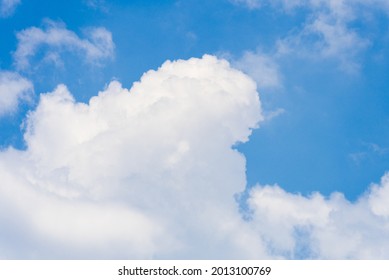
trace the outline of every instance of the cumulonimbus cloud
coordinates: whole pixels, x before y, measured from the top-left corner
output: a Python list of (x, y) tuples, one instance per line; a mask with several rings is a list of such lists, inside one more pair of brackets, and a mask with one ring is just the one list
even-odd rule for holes
[[(123, 88), (119, 82), (113, 81), (87, 104), (77, 102), (64, 85), (59, 85), (53, 92), (42, 94), (36, 110), (27, 116), (25, 138), (27, 149), (21, 152), (10, 147), (0, 153), (0, 258), (179, 258), (203, 259), (294, 258), (387, 258), (389, 250), (384, 241), (389, 236), (388, 201), (389, 180), (387, 175), (356, 202), (349, 202), (340, 194), (334, 194), (328, 199), (317, 193), (309, 197), (289, 193), (278, 186), (255, 186), (246, 190), (245, 157), (232, 147), (237, 143), (247, 141), (251, 132), (263, 119), (255, 82), (241, 72), (232, 68), (226, 61), (206, 54), (203, 58), (165, 62), (159, 69), (149, 71), (129, 89)], [(244, 201), (247, 207), (240, 207), (236, 199), (240, 193), (246, 193)]]

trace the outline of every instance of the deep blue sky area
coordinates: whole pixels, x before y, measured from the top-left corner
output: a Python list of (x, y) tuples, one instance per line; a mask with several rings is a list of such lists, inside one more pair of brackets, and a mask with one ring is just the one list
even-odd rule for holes
[[(28, 100), (21, 100), (13, 110), (0, 115), (0, 147), (4, 149), (9, 146), (24, 149), (22, 124), (29, 110), (33, 110), (38, 103), (40, 94), (51, 91), (60, 83), (66, 84), (78, 102), (87, 102), (113, 79), (118, 79), (127, 89), (148, 70), (157, 68), (166, 60), (186, 59), (211, 54), (227, 59), (231, 64), (251, 76), (257, 83), (265, 119), (253, 133), (249, 142), (237, 146), (247, 159), (247, 185), (278, 184), (290, 192), (306, 194), (317, 191), (327, 196), (336, 191), (344, 193), (348, 199), (356, 200), (372, 182), (377, 182), (389, 167), (389, 35), (387, 11), (378, 4), (352, 4), (348, 7), (332, 6), (328, 3), (317, 6), (308, 1), (294, 7), (286, 1), (235, 1), (231, 0), (203, 1), (108, 1), (101, 0), (69, 1), (31, 0), (21, 2), (12, 13), (3, 14), (0, 19), (0, 71), (14, 73), (30, 81), (35, 89)], [(50, 25), (67, 32), (77, 39), (77, 43), (59, 39), (32, 38), (26, 43), (35, 41), (35, 50), (28, 55), (28, 67), (21, 67), (15, 54), (22, 43), (17, 35), (34, 27), (47, 35)], [(101, 55), (91, 62), (80, 45), (91, 41), (89, 35), (93, 28), (102, 28), (111, 34), (114, 47), (109, 55)], [(265, 83), (270, 78), (276, 79), (274, 83)]]

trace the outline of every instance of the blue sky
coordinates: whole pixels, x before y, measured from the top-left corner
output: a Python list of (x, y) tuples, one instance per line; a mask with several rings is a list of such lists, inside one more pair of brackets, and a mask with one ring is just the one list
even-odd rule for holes
[[(301, 211), (316, 209), (315, 193), (320, 193), (325, 209), (349, 203), (358, 209), (367, 201), (387, 201), (381, 195), (386, 186), (385, 175), (389, 165), (389, 59), (389, 2), (350, 0), (328, 1), (298, 0), (134, 1), (89, 0), (73, 1), (1, 0), (0, 5), (0, 100), (0, 144), (4, 170), (13, 170), (10, 164), (17, 161), (12, 154), (20, 152), (30, 175), (26, 177), (32, 189), (48, 188), (46, 192), (63, 195), (62, 191), (53, 191), (61, 183), (81, 194), (79, 199), (112, 203), (121, 192), (115, 192), (121, 186), (139, 183), (144, 188), (169, 185), (173, 179), (164, 177), (167, 171), (156, 171), (160, 179), (157, 184), (149, 178), (153, 168), (162, 168), (158, 161), (164, 148), (159, 146), (175, 137), (169, 136), (157, 143), (148, 139), (138, 140), (137, 136), (114, 130), (108, 133), (114, 142), (121, 137), (145, 153), (150, 162), (134, 158), (133, 163), (114, 157), (109, 166), (116, 166), (115, 172), (106, 169), (107, 177), (117, 179), (115, 190), (95, 196), (90, 184), (104, 180), (89, 174), (75, 175), (70, 171), (64, 182), (58, 179), (65, 169), (73, 170), (71, 161), (42, 160), (63, 153), (82, 155), (71, 142), (90, 130), (77, 109), (72, 115), (53, 101), (44, 102), (42, 96), (57, 96), (79, 108), (83, 102), (92, 111), (92, 101), (105, 102), (98, 92), (122, 92), (117, 87), (131, 89), (146, 72), (154, 70), (164, 76), (165, 70), (156, 70), (166, 61), (182, 61), (171, 67), (185, 73), (183, 62), (198, 57), (199, 70), (205, 62), (212, 68), (216, 62), (202, 55), (208, 54), (215, 58), (229, 62), (228, 69), (239, 70), (256, 83), (260, 103), (247, 108), (237, 99), (234, 110), (216, 98), (205, 103), (195, 103), (202, 98), (192, 100), (191, 106), (202, 108), (214, 107), (214, 112), (230, 109), (231, 115), (215, 118), (221, 127), (233, 127), (232, 134), (243, 129), (252, 131), (249, 137), (242, 132), (227, 144), (225, 153), (216, 148), (229, 138), (206, 130), (202, 136), (210, 142), (209, 151), (217, 151), (214, 158), (197, 158), (194, 153), (191, 161), (199, 163), (188, 168), (208, 182), (207, 173), (237, 172), (236, 181), (240, 184), (230, 198), (241, 192), (251, 193), (243, 204), (249, 204), (265, 216), (255, 202), (271, 188), (275, 194), (282, 194), (286, 200), (295, 201)], [(289, 258), (300, 257), (296, 242), (274, 240), (272, 244), (262, 245), (265, 257), (270, 252)], [(374, 250), (374, 244), (366, 244), (372, 248), (369, 254), (353, 254), (351, 249), (344, 254), (310, 251), (304, 257), (356, 258), (383, 257)], [(150, 249), (151, 257), (204, 257), (198, 252), (178, 248), (174, 253)], [(179, 140), (176, 153), (168, 159), (173, 162), (196, 147), (195, 136), (186, 136), (195, 142)], [(16, 249), (6, 246), (4, 257), (36, 256), (30, 251), (16, 253)], [(300, 223), (299, 217), (294, 225), (285, 225), (292, 235), (315, 222)], [(195, 130), (196, 116), (185, 116), (187, 123), (181, 134)], [(48, 248), (43, 256), (64, 258), (76, 256), (72, 251), (63, 254), (59, 250), (51, 256)], [(183, 175), (173, 180), (194, 187), (195, 179)], [(386, 215), (387, 209), (371, 206), (373, 215)], [(251, 218), (256, 224), (254, 230), (265, 222), (259, 215)], [(160, 153), (148, 154), (147, 145), (160, 149)], [(217, 71), (203, 82), (218, 81)], [(253, 256), (245, 251), (228, 256), (248, 257)], [(204, 163), (216, 165), (206, 171), (198, 167)], [(105, 150), (103, 146), (88, 146), (96, 153)], [(130, 157), (137, 153), (124, 148), (113, 155), (128, 152)], [(154, 129), (145, 124), (135, 128), (144, 131)], [(154, 116), (151, 109), (144, 112), (143, 119)], [(3, 179), (3, 188), (9, 188), (13, 181)], [(160, 88), (150, 81), (150, 88), (158, 94)], [(231, 165), (218, 161), (231, 155)], [(63, 135), (62, 139), (74, 139), (63, 144), (55, 135)], [(245, 79), (237, 93), (244, 88), (251, 88)], [(341, 193), (344, 197), (341, 204), (333, 193)], [(240, 79), (238, 74), (228, 72), (233, 81)], [(94, 255), (88, 248), (79, 257)], [(112, 257), (102, 249), (95, 255)], [(123, 164), (128, 164), (128, 174), (122, 175)], [(89, 161), (94, 161), (94, 154), (85, 153)], [(389, 233), (383, 230), (378, 235), (384, 238)], [(173, 106), (162, 116), (170, 116)], [(101, 119), (91, 113), (96, 124)], [(315, 206), (300, 209), (304, 203)], [(201, 237), (182, 234), (188, 239)], [(256, 116), (252, 111), (255, 106), (260, 115)], [(140, 204), (142, 214), (149, 212)], [(272, 232), (260, 231), (263, 237)], [(224, 184), (215, 177), (215, 184)], [(178, 83), (170, 90), (175, 93)], [(276, 208), (268, 217), (278, 213)], [(18, 230), (9, 225), (10, 232)], [(32, 236), (26, 243), (36, 241)], [(242, 120), (242, 128), (235, 124)], [(65, 85), (66, 89), (56, 87), (61, 84)], [(137, 178), (129, 183), (126, 178)], [(213, 131), (220, 131), (216, 124)], [(140, 109), (130, 107), (135, 112)], [(73, 123), (77, 128), (69, 128)]]

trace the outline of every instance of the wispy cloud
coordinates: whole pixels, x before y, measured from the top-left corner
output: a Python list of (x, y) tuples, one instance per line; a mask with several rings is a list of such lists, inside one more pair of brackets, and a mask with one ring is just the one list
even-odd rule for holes
[(4, 17), (3, 18), (7, 17), (12, 16), (16, 9), (16, 7), (22, 2), (19, 0), (0, 0), (0, 17)]
[(286, 15), (292, 15), (295, 10), (302, 8), (307, 12), (304, 25), (296, 29), (290, 30), (290, 33), (280, 38), (278, 42), (278, 52), (280, 55), (288, 53), (292, 53), (315, 58), (334, 59), (338, 60), (340, 68), (345, 71), (350, 73), (358, 71), (360, 65), (358, 61), (358, 55), (369, 46), (370, 42), (369, 38), (360, 33), (353, 25), (356, 20), (365, 20), (366, 13), (377, 11), (377, 9), (389, 12), (387, 1), (378, 1), (342, 0), (338, 1), (308, 0), (248, 1), (241, 0), (232, 2), (244, 5), (252, 9), (256, 9), (260, 8), (264, 5), (271, 6)]
[(302, 55), (323, 58), (330, 58), (337, 59), (340, 64), (340, 68), (345, 71), (350, 73), (358, 71), (359, 65), (356, 59), (357, 55), (369, 45), (369, 40), (361, 36), (356, 30), (352, 29), (349, 25), (354, 19), (354, 12), (352, 16), (345, 12), (329, 9), (321, 9), (312, 11), (313, 16), (309, 17), (304, 27), (300, 30), (282, 39), (278, 43), (279, 53), (284, 54), (290, 52)]
[(383, 147), (375, 143), (369, 143), (363, 142), (360, 150), (349, 154), (349, 157), (354, 163), (358, 165), (367, 160), (372, 160), (373, 158), (387, 156), (389, 153), (389, 148), (385, 147)]
[(22, 71), (30, 67), (30, 60), (40, 49), (45, 53), (44, 60), (52, 62), (54, 57), (56, 61), (60, 60), (60, 56), (65, 52), (74, 52), (78, 54), (83, 58), (85, 62), (94, 64), (99, 63), (104, 59), (112, 58), (114, 54), (114, 44), (112, 38), (112, 34), (104, 28), (90, 28), (85, 31), (85, 38), (81, 38), (75, 33), (67, 29), (63, 24), (51, 21), (46, 21), (44, 28), (32, 27), (28, 28), (17, 33), (18, 44), (16, 50), (13, 55), (16, 67)]
[(83, 1), (85, 5), (92, 9), (101, 11), (102, 12), (107, 13), (109, 10), (108, 6), (105, 0), (85, 0)]
[(274, 88), (278, 88), (282, 86), (282, 80), (280, 72), (277, 64), (271, 55), (266, 54), (260, 51), (254, 52), (247, 51), (239, 58), (237, 60), (233, 60), (233, 65), (237, 68), (241, 70), (246, 73), (255, 80), (257, 84), (259, 89)]
[(238, 5), (243, 5), (249, 8), (250, 9), (255, 9), (260, 7), (261, 5), (262, 0), (230, 0), (230, 2), (231, 2)]
[(6, 114), (14, 112), (17, 108), (20, 101), (23, 100), (29, 100), (33, 91), (33, 87), (32, 83), (28, 80), (20, 76), (19, 74), (11, 72), (0, 71), (0, 117)]

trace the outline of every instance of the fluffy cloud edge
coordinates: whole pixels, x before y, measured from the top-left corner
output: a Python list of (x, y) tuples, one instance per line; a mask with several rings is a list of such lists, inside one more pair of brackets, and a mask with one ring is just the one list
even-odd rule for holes
[(21, 101), (27, 101), (31, 100), (33, 91), (33, 86), (31, 82), (27, 79), (23, 77), (16, 73), (7, 71), (0, 71), (0, 117), (14, 112), (16, 111), (18, 106)]
[(251, 214), (250, 218), (258, 233), (267, 243), (268, 251), (293, 259), (388, 259), (388, 247), (385, 242), (389, 235), (389, 214), (388, 210), (389, 198), (389, 173), (384, 173), (379, 184), (371, 184), (365, 193), (355, 202), (348, 201), (342, 193), (334, 193), (327, 198), (319, 193), (314, 193), (307, 197), (299, 194), (289, 193), (277, 185), (254, 186), (249, 192), (247, 203)]

